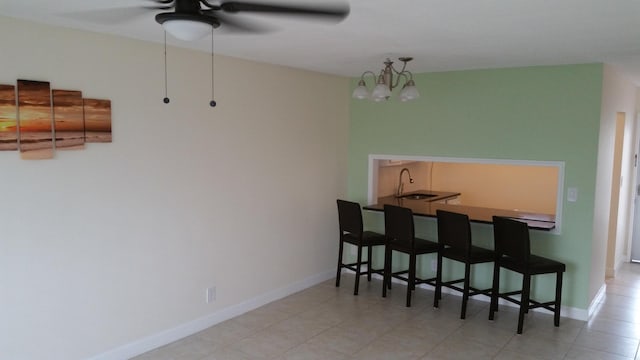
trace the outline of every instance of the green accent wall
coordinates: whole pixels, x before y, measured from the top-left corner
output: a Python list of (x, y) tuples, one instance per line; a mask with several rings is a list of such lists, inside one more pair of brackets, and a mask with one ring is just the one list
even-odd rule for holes
[[(564, 201), (562, 234), (556, 235), (538, 231), (532, 231), (532, 251), (539, 255), (551, 257), (567, 264), (567, 271), (564, 276), (563, 305), (583, 309), (588, 307), (588, 297), (596, 169), (602, 88), (603, 64), (583, 64), (579, 65), (552, 66), (428, 73), (413, 75), (422, 97), (414, 101), (403, 103), (394, 98), (382, 104), (352, 99), (349, 141), (348, 197), (365, 205), (367, 199), (368, 154), (380, 154), (557, 161), (565, 161), (564, 189), (570, 186), (579, 188), (579, 201), (574, 203)], [(428, 219), (417, 219), (416, 224), (416, 235), (436, 239), (435, 221)], [(478, 224), (472, 227), (475, 242), (492, 245), (492, 231), (490, 226)], [(553, 277), (545, 277), (535, 283), (534, 294), (552, 293)], [(365, 215), (366, 226), (383, 231), (383, 214), (375, 213)], [(476, 282), (485, 283), (491, 277), (490, 266), (483, 265), (475, 271)], [(421, 264), (421, 272), (430, 273), (430, 267), (426, 261)], [(516, 276), (506, 286), (520, 282)], [(356, 85), (357, 79), (352, 80), (352, 90)]]

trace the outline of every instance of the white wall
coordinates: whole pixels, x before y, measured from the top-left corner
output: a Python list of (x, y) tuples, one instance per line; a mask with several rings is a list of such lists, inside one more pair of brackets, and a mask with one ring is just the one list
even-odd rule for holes
[[(0, 204), (0, 359), (79, 359), (96, 356), (272, 292), (333, 271), (335, 265), (337, 224), (334, 198), (345, 194), (349, 95), (348, 79), (216, 56), (216, 109), (210, 108), (210, 55), (169, 47), (169, 105), (163, 104), (162, 45), (0, 18), (0, 83), (15, 84), (16, 78), (50, 81), (52, 88), (82, 90), (85, 96), (112, 99), (113, 144), (89, 144), (85, 150), (57, 152), (53, 160), (23, 161), (17, 152), (0, 152), (1, 181), (4, 191)], [(217, 302), (205, 305), (205, 287), (217, 286)]]
[[(593, 299), (603, 284), (606, 272), (613, 273), (616, 265), (625, 259), (614, 255), (610, 262), (611, 269), (607, 269), (607, 254), (621, 254), (620, 249), (625, 246), (625, 237), (629, 235), (627, 230), (630, 213), (630, 192), (632, 184), (632, 156), (634, 149), (629, 139), (633, 139), (633, 122), (635, 111), (635, 103), (636, 89), (634, 85), (619, 73), (611, 66), (605, 64), (603, 68), (603, 77), (600, 133), (599, 137), (597, 167), (592, 246), (592, 264), (591, 269), (589, 298)], [(619, 112), (626, 113), (625, 142), (622, 157), (621, 173), (623, 177), (620, 186), (620, 200), (618, 209), (618, 219), (611, 220), (617, 222), (614, 237), (610, 239), (610, 221), (609, 216), (611, 208), (612, 174), (614, 167), (614, 148), (616, 124), (616, 118)]]

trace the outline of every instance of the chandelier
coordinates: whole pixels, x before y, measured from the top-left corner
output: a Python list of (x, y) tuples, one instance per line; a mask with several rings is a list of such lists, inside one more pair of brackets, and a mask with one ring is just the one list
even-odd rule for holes
[[(419, 97), (419, 93), (414, 81), (413, 81), (411, 72), (406, 70), (406, 64), (414, 58), (410, 57), (400, 57), (399, 59), (403, 64), (402, 69), (398, 70), (393, 66), (393, 62), (388, 57), (384, 63), (384, 68), (380, 70), (378, 75), (371, 71), (366, 71), (362, 74), (357, 86), (353, 92), (352, 97), (356, 99), (370, 99), (376, 102), (384, 101), (390, 98), (393, 89), (399, 85), (401, 79), (405, 80), (399, 95), (399, 99), (404, 102), (413, 100)], [(374, 79), (378, 78), (376, 84), (370, 94), (365, 81), (365, 75), (372, 75)]]

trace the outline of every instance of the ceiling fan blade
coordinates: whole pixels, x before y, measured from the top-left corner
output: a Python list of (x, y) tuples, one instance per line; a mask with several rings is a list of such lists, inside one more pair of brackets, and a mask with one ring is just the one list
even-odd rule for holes
[(233, 16), (226, 15), (221, 13), (211, 10), (203, 12), (209, 14), (213, 13), (215, 17), (219, 20), (221, 24), (220, 29), (234, 33), (245, 34), (249, 34), (268, 33), (277, 30), (275, 27), (264, 24), (261, 24), (253, 20), (251, 21), (245, 21)]
[(269, 4), (257, 3), (238, 1), (230, 1), (221, 3), (220, 7), (223, 11), (231, 13), (248, 12), (282, 14), (305, 16), (316, 16), (326, 18), (334, 18), (340, 20), (344, 19), (348, 15), (350, 10), (348, 4), (328, 4), (311, 6), (297, 5), (291, 5), (282, 3), (278, 4), (273, 3)]

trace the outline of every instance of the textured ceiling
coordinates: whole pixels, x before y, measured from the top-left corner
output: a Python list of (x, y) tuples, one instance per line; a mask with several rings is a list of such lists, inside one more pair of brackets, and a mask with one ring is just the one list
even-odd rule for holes
[[(365, 70), (379, 70), (385, 57), (414, 56), (408, 68), (413, 73), (468, 69), (601, 62), (613, 64), (640, 85), (640, 0), (348, 0), (351, 10), (349, 17), (339, 24), (296, 20), (275, 16), (235, 15), (247, 19), (255, 19), (262, 24), (276, 26), (278, 30), (265, 34), (232, 34), (219, 27), (214, 33), (215, 53), (327, 73), (357, 77)], [(0, 0), (0, 14), (50, 24), (158, 42), (163, 41), (164, 31), (154, 20), (155, 11), (139, 11), (140, 6), (150, 4), (142, 0)], [(211, 38), (191, 43), (170, 39), (172, 45), (210, 51)], [(314, 3), (310, 0), (299, 0), (294, 3)], [(314, 0), (321, 4), (326, 1)]]

